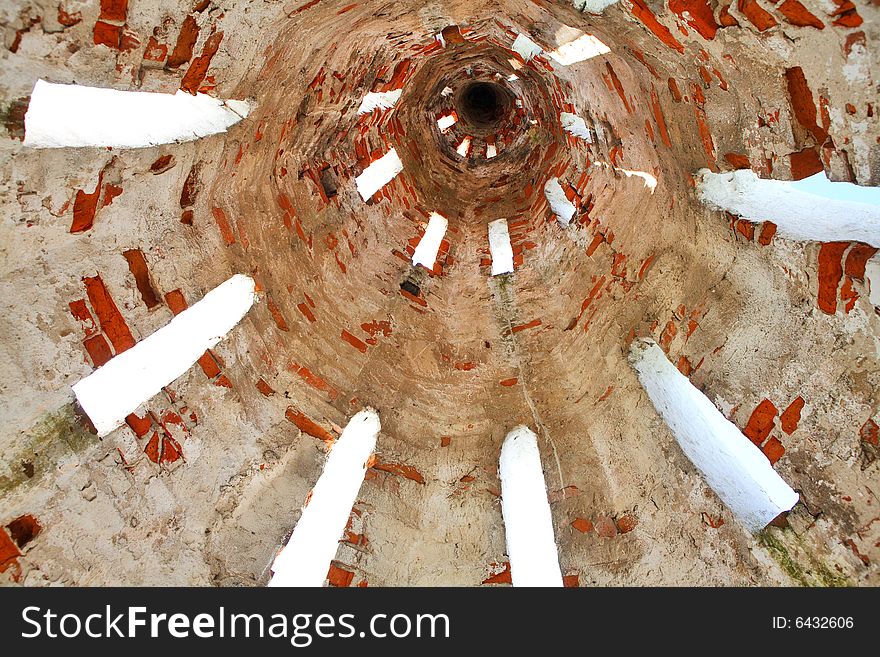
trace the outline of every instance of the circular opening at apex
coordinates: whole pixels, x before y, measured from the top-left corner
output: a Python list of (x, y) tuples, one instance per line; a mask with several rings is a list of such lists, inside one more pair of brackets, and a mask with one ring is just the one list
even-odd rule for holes
[(494, 127), (505, 115), (509, 109), (512, 101), (512, 97), (509, 91), (500, 85), (490, 82), (475, 82), (464, 88), (457, 99), (456, 108), (459, 117), (473, 128), (480, 130), (488, 130)]

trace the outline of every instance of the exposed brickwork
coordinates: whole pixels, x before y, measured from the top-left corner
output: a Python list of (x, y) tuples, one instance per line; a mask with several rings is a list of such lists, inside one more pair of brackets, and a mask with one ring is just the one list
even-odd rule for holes
[(760, 446), (766, 440), (773, 428), (775, 419), (778, 413), (778, 408), (770, 401), (765, 399), (760, 402), (751, 415), (743, 432), (751, 441)]

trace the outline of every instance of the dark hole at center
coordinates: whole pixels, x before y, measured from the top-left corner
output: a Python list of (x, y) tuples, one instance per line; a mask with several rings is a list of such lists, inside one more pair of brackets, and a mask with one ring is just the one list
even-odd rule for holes
[(489, 126), (500, 120), (504, 114), (509, 100), (503, 90), (496, 85), (489, 83), (475, 83), (466, 89), (461, 97), (459, 112), (462, 117), (476, 126)]

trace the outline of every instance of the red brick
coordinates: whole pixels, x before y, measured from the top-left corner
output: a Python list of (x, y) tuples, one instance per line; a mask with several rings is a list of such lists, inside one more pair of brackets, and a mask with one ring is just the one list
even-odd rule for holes
[(0, 574), (6, 571), (11, 567), (20, 568), (17, 559), (21, 554), (17, 547), (10, 538), (5, 530), (0, 529)]
[(98, 208), (98, 204), (102, 186), (104, 171), (102, 170), (99, 174), (97, 183), (95, 189), (92, 193), (87, 193), (83, 190), (77, 190), (74, 201), (73, 210), (73, 220), (69, 232), (73, 234), (88, 231), (93, 225)]
[(682, 101), (682, 95), (675, 79), (670, 77), (668, 80), (668, 86), (672, 97), (674, 102), (678, 103)]
[(813, 27), (820, 30), (824, 29), (824, 24), (797, 0), (786, 0), (776, 8), (786, 19), (790, 24), (801, 27)]
[(677, 369), (685, 376), (690, 376), (693, 370), (692, 364), (686, 356), (682, 355), (679, 359), (677, 365)]
[(364, 323), (360, 326), (365, 332), (372, 336), (375, 336), (380, 333), (386, 337), (390, 336), (392, 333), (391, 322), (386, 320), (379, 321), (375, 320), (371, 322)]
[(128, 263), (129, 269), (135, 279), (138, 290), (148, 310), (162, 304), (152, 284), (144, 254), (140, 249), (132, 249), (123, 252), (123, 255)]
[(737, 153), (729, 152), (724, 154), (724, 160), (736, 169), (748, 169), (752, 167), (749, 159), (747, 156)]
[(280, 330), (285, 332), (289, 330), (283, 315), (278, 307), (274, 302), (271, 297), (267, 297), (267, 306), (276, 325)]
[(83, 278), (91, 305), (94, 310), (103, 331), (118, 354), (134, 346), (135, 341), (125, 321), (105, 286), (100, 276)]
[(846, 275), (857, 280), (864, 280), (867, 261), (871, 259), (878, 251), (877, 248), (861, 243), (855, 243), (850, 250), (847, 255), (844, 267)]
[(805, 401), (802, 397), (798, 396), (780, 416), (780, 423), (783, 431), (790, 435), (796, 430), (801, 416), (801, 412), (804, 406)]
[(422, 306), (427, 307), (427, 302), (420, 297), (413, 294), (406, 290), (400, 289), (400, 294), (409, 300), (414, 302)]
[(115, 198), (123, 193), (123, 188), (109, 183), (104, 183), (104, 192), (101, 204), (101, 208), (111, 205), (114, 198)]
[(876, 446), (880, 446), (880, 428), (876, 422), (873, 419), (869, 418), (861, 428), (860, 431), (860, 439), (863, 441)]
[(339, 567), (331, 563), (327, 578), (330, 586), (339, 587), (346, 587), (350, 586), (354, 576), (354, 573)]
[(264, 379), (260, 378), (256, 383), (256, 387), (260, 393), (267, 397), (273, 395), (275, 392)]
[(327, 445), (332, 445), (335, 439), (332, 434), (302, 413), (288, 406), (285, 414), (286, 418), (293, 423), (303, 432), (322, 441)]
[(99, 18), (105, 20), (120, 22), (126, 21), (128, 0), (100, 0), (100, 9)]
[(168, 48), (167, 45), (159, 43), (155, 37), (151, 35), (148, 40), (148, 42), (144, 52), (144, 59), (148, 61), (161, 62), (165, 60)]
[(208, 37), (202, 51), (202, 55), (194, 59), (181, 82), (180, 88), (185, 91), (195, 96), (201, 84), (204, 80), (210, 65), (211, 60), (218, 50), (223, 37), (223, 32), (216, 32)]
[(161, 449), (161, 454), (159, 459), (159, 463), (166, 464), (170, 464), (175, 462), (183, 456), (182, 448), (178, 442), (173, 437), (166, 435), (162, 438)]
[(594, 236), (590, 244), (586, 250), (586, 255), (591, 257), (598, 247), (604, 240), (604, 236), (597, 232)]
[(630, 49), (632, 53), (640, 63), (642, 63), (649, 71), (654, 78), (659, 79), (659, 75), (654, 67), (645, 57), (644, 53), (636, 47), (630, 46)]
[(184, 18), (177, 41), (171, 55), (169, 57), (165, 67), (173, 69), (177, 68), (186, 63), (192, 58), (193, 50), (199, 35), (199, 29), (196, 20), (193, 16), (189, 15)]
[(119, 50), (122, 40), (124, 27), (100, 21), (96, 21), (93, 30), (93, 41), (95, 45), (104, 45), (112, 49)]
[(297, 374), (309, 385), (316, 389), (327, 393), (331, 401), (335, 400), (338, 396), (338, 392), (319, 376), (310, 371), (307, 367), (292, 362), (288, 367), (290, 371)]
[(213, 379), (221, 373), (221, 370), (209, 349), (201, 355), (197, 361), (207, 378)]
[(600, 516), (596, 518), (594, 525), (597, 533), (600, 537), (607, 538), (611, 538), (617, 535), (617, 528), (613, 519), (609, 516)]
[(706, 0), (669, 0), (668, 7), (706, 40), (710, 40), (714, 39), (718, 26), (714, 19), (713, 9)]
[(660, 337), (659, 343), (662, 349), (667, 352), (673, 339), (674, 339), (677, 334), (677, 327), (674, 320), (670, 320), (666, 325)]
[(167, 171), (175, 165), (174, 157), (170, 154), (166, 154), (156, 159), (150, 166), (150, 172), (156, 175)]
[(645, 0), (632, 0), (632, 7), (631, 11), (634, 17), (641, 21), (656, 37), (669, 47), (675, 49), (680, 53), (684, 53), (684, 47), (671, 33), (669, 29), (660, 23), (648, 7)]
[(660, 104), (659, 97), (653, 85), (652, 85), (650, 94), (653, 114), (658, 127), (659, 132), (661, 139), (666, 147), (671, 148), (671, 142), (661, 105)]
[(817, 111), (812, 92), (809, 87), (801, 67), (793, 67), (785, 70), (786, 81), (793, 113), (797, 121), (815, 140), (817, 145), (823, 144), (827, 137), (827, 132), (817, 124)]
[[(503, 569), (499, 572), (488, 577), (482, 581), (482, 584), (512, 584), (512, 580), (509, 561), (502, 564)], [(492, 564), (495, 568), (498, 564)]]
[(200, 188), (199, 176), (200, 168), (200, 164), (193, 164), (191, 167), (183, 186), (181, 190), (181, 194), (179, 203), (181, 208), (186, 208), (191, 207), (195, 204)]
[(69, 303), (69, 307), (74, 318), (80, 321), (81, 325), (86, 337), (90, 337), (96, 334), (99, 330), (92, 315), (83, 299), (81, 299)]
[(818, 256), (818, 294), (817, 301), (819, 309), (828, 314), (836, 314), (838, 290), (843, 274), (842, 258), (850, 242), (827, 242), (821, 244)]
[(411, 59), (403, 59), (396, 65), (390, 80), (384, 87), (383, 91), (390, 91), (398, 89), (402, 87), (411, 63)]
[(159, 436), (158, 432), (154, 432), (148, 441), (143, 450), (148, 459), (154, 463), (158, 463), (160, 456), (160, 444), (161, 440)]
[(165, 302), (174, 315), (177, 315), (188, 307), (187, 303), (180, 289), (175, 289), (165, 294)]
[(783, 456), (785, 449), (781, 442), (774, 436), (765, 443), (761, 449), (772, 465), (774, 464)]
[(738, 232), (749, 241), (752, 241), (754, 238), (755, 229), (755, 225), (749, 221), (743, 220), (738, 220), (736, 223), (736, 231)]
[(588, 519), (577, 517), (571, 524), (572, 528), (573, 527), (582, 533), (587, 533), (593, 530), (593, 523)]
[(150, 414), (148, 413), (142, 418), (132, 412), (126, 418), (126, 423), (132, 430), (138, 438), (140, 438), (146, 435), (152, 427), (152, 420)]
[(848, 313), (852, 311), (859, 296), (858, 292), (853, 288), (853, 279), (847, 276), (844, 280), (843, 284), (840, 289), (840, 298), (844, 303), (845, 312)]
[(362, 341), (358, 338), (346, 330), (344, 328), (340, 337), (349, 344), (363, 353), (366, 353), (367, 349), (367, 345)]
[(80, 12), (69, 13), (65, 11), (61, 5), (58, 5), (57, 19), (60, 24), (66, 27), (70, 27), (79, 23), (82, 21), (82, 13)]
[(849, 28), (858, 27), (863, 23), (863, 19), (859, 15), (855, 6), (850, 0), (832, 0), (839, 7), (830, 15), (838, 17), (831, 23), (835, 26)]
[(759, 446), (766, 440), (772, 430), (778, 410), (773, 403), (766, 399), (760, 402), (751, 415), (743, 432), (752, 442)]
[(120, 41), (120, 50), (126, 52), (130, 52), (140, 47), (140, 41), (136, 32), (129, 29), (127, 25), (124, 25), (122, 35)]
[(815, 147), (809, 147), (800, 151), (789, 154), (789, 159), (791, 174), (793, 180), (801, 180), (820, 172), (824, 171), (824, 166)]
[(317, 320), (311, 310), (306, 303), (300, 303), (296, 306), (302, 314), (311, 322), (315, 322)]
[(442, 29), (441, 33), (445, 42), (448, 44), (462, 44), (466, 42), (466, 40), (461, 33), (458, 25), (450, 25)]
[(738, 11), (746, 17), (758, 30), (762, 32), (776, 25), (777, 21), (754, 0), (737, 0), (737, 5)]
[(638, 519), (632, 514), (626, 514), (617, 520), (616, 526), (619, 533), (624, 534), (628, 533), (636, 527), (638, 523)]
[(226, 244), (229, 245), (235, 244), (235, 237), (231, 226), (222, 208), (212, 207), (212, 213), (219, 228), (223, 239)]
[[(714, 172), (718, 171), (717, 164), (715, 158), (715, 149), (713, 140), (707, 117), (705, 112), (699, 104), (695, 104), (694, 111), (701, 140), (707, 156), (707, 164), (709, 169)], [(698, 91), (695, 84), (694, 89)]]
[(762, 224), (761, 232), (758, 238), (758, 243), (765, 247), (770, 244), (777, 230), (777, 225), (772, 222), (766, 221)]
[(107, 363), (113, 356), (112, 352), (103, 335), (97, 334), (85, 339), (83, 344), (95, 367), (100, 367)]
[(606, 61), (606, 68), (610, 76), (613, 86), (621, 100), (628, 114), (632, 114), (632, 109), (627, 99), (625, 91), (616, 73), (609, 62)]
[(398, 475), (421, 484), (426, 483), (421, 473), (412, 466), (404, 464), (394, 463), (377, 463), (372, 466), (374, 469)]
[(13, 520), (6, 526), (13, 540), (19, 549), (22, 548), (30, 542), (40, 533), (42, 528), (39, 522), (33, 515), (25, 514)]
[(528, 329), (537, 327), (541, 325), (542, 321), (538, 318), (527, 323), (519, 325), (512, 327), (511, 332), (516, 333)]

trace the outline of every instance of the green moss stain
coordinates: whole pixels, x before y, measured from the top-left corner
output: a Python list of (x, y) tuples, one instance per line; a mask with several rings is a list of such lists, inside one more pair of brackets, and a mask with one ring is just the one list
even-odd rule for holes
[(505, 304), (510, 304), (512, 300), (510, 287), (513, 275), (512, 273), (494, 275), (490, 280), (494, 282), (498, 291), (500, 301)]
[(97, 437), (85, 429), (81, 424), (75, 413), (74, 404), (70, 403), (55, 411), (44, 416), (28, 430), (23, 432), (16, 444), (15, 449), (6, 460), (10, 473), (0, 474), (0, 493), (5, 493), (31, 480), (36, 480), (52, 469), (62, 457), (80, 453), (97, 443)]
[(549, 144), (552, 140), (550, 133), (545, 130), (541, 130), (531, 129), (528, 134), (528, 138), (533, 146), (543, 146)]
[(829, 567), (814, 557), (799, 535), (790, 528), (782, 529), (770, 527), (755, 534), (759, 544), (767, 550), (770, 555), (790, 578), (801, 586), (808, 587), (820, 586), (827, 587), (845, 587), (853, 585), (844, 576), (833, 572)]

